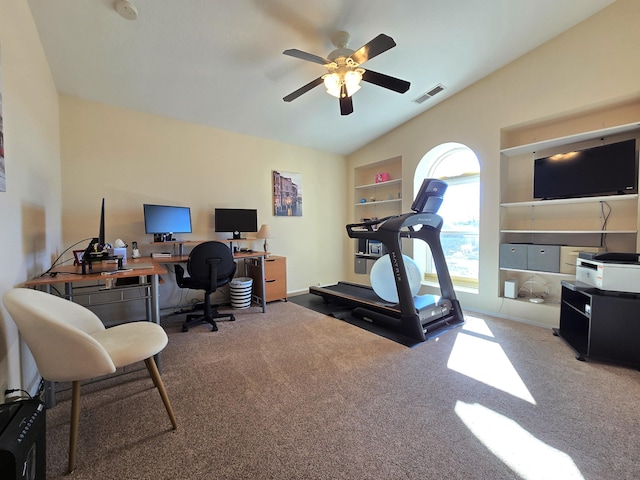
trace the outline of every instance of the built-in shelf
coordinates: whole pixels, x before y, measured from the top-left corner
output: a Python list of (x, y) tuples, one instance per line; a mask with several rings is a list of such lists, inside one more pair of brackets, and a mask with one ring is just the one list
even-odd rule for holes
[(515, 230), (500, 230), (501, 233), (530, 234), (637, 234), (637, 230), (531, 230), (517, 229)]
[(559, 205), (565, 205), (581, 203), (608, 202), (638, 200), (638, 194), (624, 194), (622, 195), (596, 196), (592, 197), (570, 198), (545, 200), (537, 200), (518, 202), (509, 202), (500, 204), (501, 207), (509, 208), (532, 207), (539, 207)]
[(551, 272), (545, 271), (531, 270), (523, 269), (507, 268), (501, 267), (500, 270), (502, 271), (517, 272), (533, 274), (539, 274), (555, 276), (571, 277), (575, 277), (575, 274), (571, 273)]
[(595, 139), (608, 136), (631, 132), (640, 129), (640, 123), (634, 122), (632, 123), (571, 135), (513, 147), (509, 148), (505, 148), (500, 151), (503, 155), (510, 157), (526, 154), (566, 145)]
[(399, 185), (402, 183), (402, 179), (392, 179), (394, 180), (389, 180), (384, 182), (380, 182), (371, 184), (363, 185), (358, 185), (354, 187), (356, 191), (357, 190), (371, 188), (380, 187), (384, 187), (394, 185), (394, 184)]
[(388, 200), (370, 201), (357, 203), (356, 202), (355, 207), (364, 206), (388, 203), (395, 203), (403, 201), (400, 199), (389, 199)]

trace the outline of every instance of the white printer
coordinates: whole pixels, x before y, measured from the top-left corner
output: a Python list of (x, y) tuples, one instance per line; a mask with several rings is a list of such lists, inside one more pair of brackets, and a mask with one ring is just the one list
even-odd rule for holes
[(598, 253), (580, 252), (578, 256), (576, 270), (576, 280), (597, 288), (603, 290), (634, 293), (640, 293), (640, 264), (639, 260), (640, 254), (636, 253), (624, 253), (604, 252)]

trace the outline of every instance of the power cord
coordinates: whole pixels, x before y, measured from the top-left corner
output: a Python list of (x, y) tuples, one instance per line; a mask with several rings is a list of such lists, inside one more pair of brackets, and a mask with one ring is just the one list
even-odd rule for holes
[(33, 397), (29, 392), (23, 389), (7, 389), (4, 391), (4, 395), (5, 399), (10, 395), (13, 393), (19, 392), (22, 394), (18, 396), (12, 398), (18, 400), (16, 399), (26, 398), (31, 400)]

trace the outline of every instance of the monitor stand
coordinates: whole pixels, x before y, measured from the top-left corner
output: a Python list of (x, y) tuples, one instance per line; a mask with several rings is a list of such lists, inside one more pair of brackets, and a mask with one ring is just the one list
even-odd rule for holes
[(241, 232), (237, 231), (234, 231), (233, 234), (233, 238), (234, 240), (238, 240), (242, 239)]
[[(104, 260), (117, 260), (117, 269), (122, 271), (123, 267), (123, 257), (114, 255), (95, 255), (97, 256), (92, 256), (88, 259), (83, 258), (81, 265), (81, 271), (84, 276), (88, 273), (91, 273), (92, 267), (93, 262), (100, 262)], [(87, 273), (87, 265), (89, 271)]]

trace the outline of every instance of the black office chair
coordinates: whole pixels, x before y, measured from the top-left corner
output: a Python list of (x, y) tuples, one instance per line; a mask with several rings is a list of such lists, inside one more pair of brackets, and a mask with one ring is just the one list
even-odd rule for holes
[(208, 241), (194, 247), (189, 257), (187, 264), (188, 277), (184, 277), (184, 267), (175, 264), (176, 283), (181, 288), (204, 290), (204, 314), (189, 314), (181, 331), (186, 332), (190, 326), (204, 322), (212, 324), (212, 331), (219, 330), (214, 319), (228, 317), (231, 322), (235, 320), (234, 315), (229, 313), (218, 313), (217, 309), (211, 305), (210, 295), (219, 288), (229, 283), (233, 278), (237, 267), (230, 248), (223, 243), (216, 241)]

